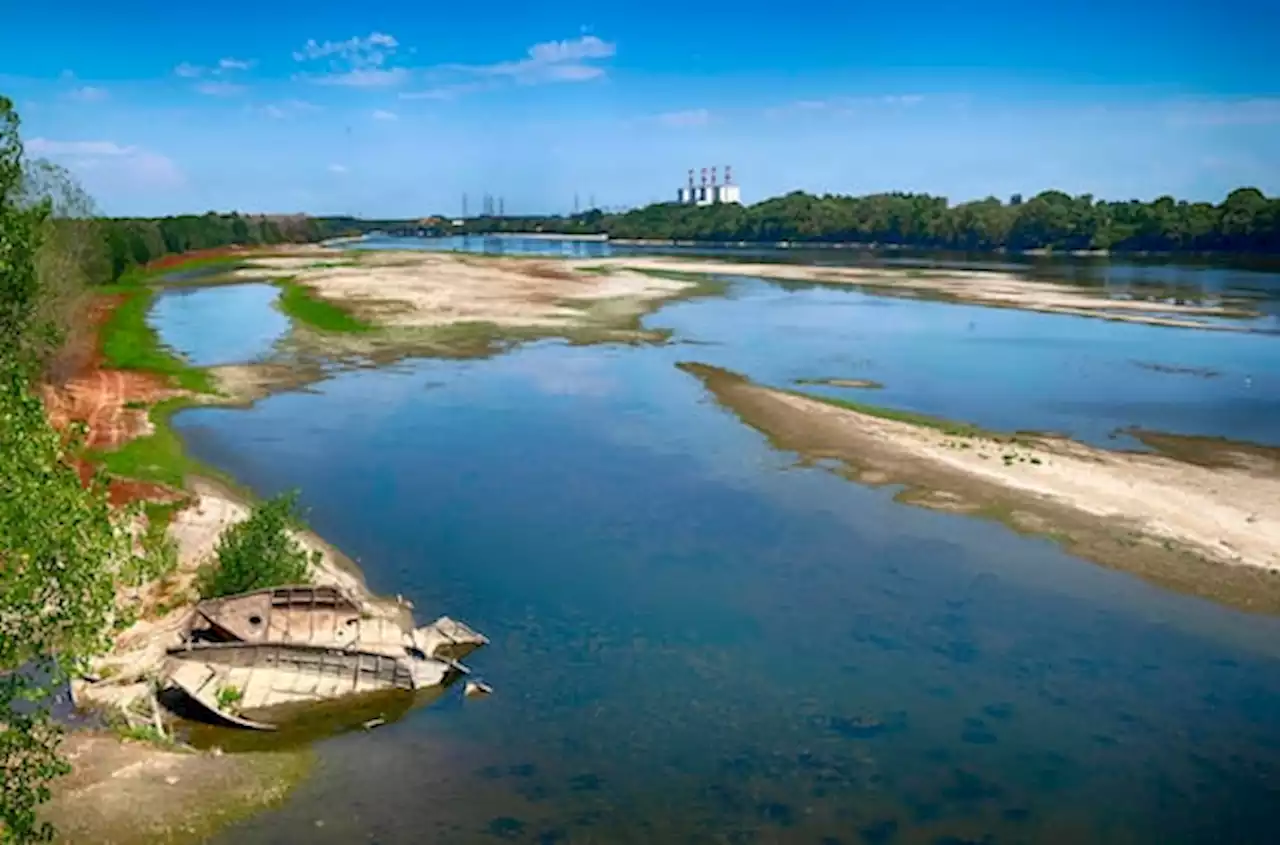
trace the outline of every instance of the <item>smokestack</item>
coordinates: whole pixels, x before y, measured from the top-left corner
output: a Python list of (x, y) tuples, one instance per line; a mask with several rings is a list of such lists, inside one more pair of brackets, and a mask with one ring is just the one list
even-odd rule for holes
[(731, 169), (731, 165), (725, 165), (725, 185), (729, 185), (732, 184)]
[(694, 169), (688, 169), (688, 186), (692, 192), (694, 185)]
[(703, 167), (701, 170), (701, 184), (704, 188), (707, 184), (707, 168)]
[(711, 169), (711, 186), (715, 187), (717, 183), (717, 167), (713, 166)]

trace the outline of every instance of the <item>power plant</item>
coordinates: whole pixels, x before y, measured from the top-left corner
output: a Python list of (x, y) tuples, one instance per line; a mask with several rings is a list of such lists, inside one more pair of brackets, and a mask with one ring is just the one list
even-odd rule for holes
[(695, 187), (693, 168), (688, 171), (688, 185), (678, 190), (678, 200), (680, 204), (701, 206), (732, 203), (741, 204), (740, 186), (733, 184), (731, 166), (726, 165), (724, 169), (724, 184), (717, 184), (717, 167), (710, 167), (710, 180), (708, 184), (708, 168), (701, 168), (701, 183)]

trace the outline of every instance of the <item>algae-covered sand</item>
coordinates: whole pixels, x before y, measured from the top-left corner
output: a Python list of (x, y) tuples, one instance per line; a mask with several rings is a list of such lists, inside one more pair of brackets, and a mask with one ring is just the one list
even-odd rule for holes
[(1024, 434), (1004, 436), (958, 425), (764, 387), (734, 373), (701, 364), (683, 364), (682, 368), (699, 378), (717, 401), (784, 451), (798, 453), (805, 460), (837, 459), (848, 477), (867, 484), (905, 484), (900, 500), (926, 507), (998, 518), (1018, 531), (1055, 537), (1079, 554), (1115, 568), (1131, 571), (1168, 586), (1254, 610), (1280, 611), (1280, 450), (1216, 440), (1143, 433), (1144, 440), (1165, 454), (1106, 451), (1060, 437)]

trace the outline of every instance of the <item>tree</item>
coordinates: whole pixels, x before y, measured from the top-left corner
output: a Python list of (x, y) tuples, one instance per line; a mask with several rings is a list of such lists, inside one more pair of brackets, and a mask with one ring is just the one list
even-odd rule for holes
[(127, 560), (132, 552), (121, 518), (111, 512), (103, 484), (83, 485), (71, 459), (78, 444), (51, 428), (32, 380), (38, 364), (30, 339), (48, 331), (41, 315), (45, 296), (37, 266), (41, 236), (56, 204), (51, 197), (31, 196), (31, 182), (25, 182), (18, 119), (9, 100), (0, 96), (0, 479), (0, 639), (0, 842), (23, 843), (51, 839), (52, 830), (38, 819), (36, 809), (49, 795), (49, 782), (68, 768), (57, 752), (61, 730), (49, 720), (50, 693), (90, 656), (108, 646), (114, 607), (112, 564)]

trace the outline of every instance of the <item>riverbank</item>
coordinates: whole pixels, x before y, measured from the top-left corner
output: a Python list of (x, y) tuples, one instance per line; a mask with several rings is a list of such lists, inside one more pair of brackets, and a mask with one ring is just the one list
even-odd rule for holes
[[(99, 465), (108, 473), (108, 493), (113, 506), (141, 506), (135, 537), (164, 537), (172, 554), (139, 582), (117, 585), (117, 612), (134, 621), (115, 635), (112, 650), (92, 660), (83, 676), (70, 682), (72, 703), (100, 714), (115, 730), (72, 730), (63, 747), (73, 771), (53, 784), (53, 795), (41, 814), (54, 824), (61, 841), (135, 843), (201, 840), (219, 826), (279, 801), (306, 773), (310, 756), (305, 747), (271, 753), (223, 754), (215, 749), (202, 752), (177, 744), (155, 725), (160, 713), (153, 710), (154, 682), (169, 647), (177, 645), (197, 600), (196, 571), (214, 559), (219, 538), (226, 529), (250, 516), (251, 500), (186, 457), (168, 421), (176, 410), (196, 404), (231, 404), (255, 399), (254, 394), (238, 392), (236, 383), (189, 364), (165, 348), (145, 319), (155, 292), (141, 273), (133, 281), (96, 294), (74, 366), (64, 382), (42, 389), (50, 420), (61, 429), (78, 422), (85, 426), (84, 453), (78, 468), (86, 481)], [(316, 554), (311, 571), (313, 583), (337, 586), (375, 612), (401, 613), (399, 602), (374, 598), (351, 561), (310, 531), (299, 529), (289, 532), (302, 548)], [(181, 262), (167, 261), (160, 271), (171, 270)]]
[(700, 364), (683, 364), (681, 368), (699, 378), (716, 400), (748, 425), (764, 434), (776, 448), (800, 455), (804, 464), (835, 460), (843, 476), (868, 485), (905, 485), (896, 498), (909, 504), (999, 520), (1015, 530), (1059, 540), (1075, 554), (1188, 593), (1218, 600), (1252, 611), (1280, 612), (1280, 449), (1209, 439), (1138, 433), (1158, 454), (1100, 450), (1064, 438), (1032, 434), (1004, 435), (945, 420), (760, 386), (732, 372)]
[(1227, 320), (1245, 320), (1260, 316), (1251, 303), (1233, 300), (1212, 304), (1197, 304), (1173, 298), (1129, 299), (1110, 298), (1088, 288), (1028, 280), (1010, 272), (962, 270), (844, 267), (793, 264), (633, 256), (598, 259), (576, 259), (565, 263), (577, 270), (593, 269), (728, 276), (746, 276), (805, 283), (845, 285), (884, 295), (922, 298), (1162, 326), (1230, 331), (1249, 331), (1245, 325)]

